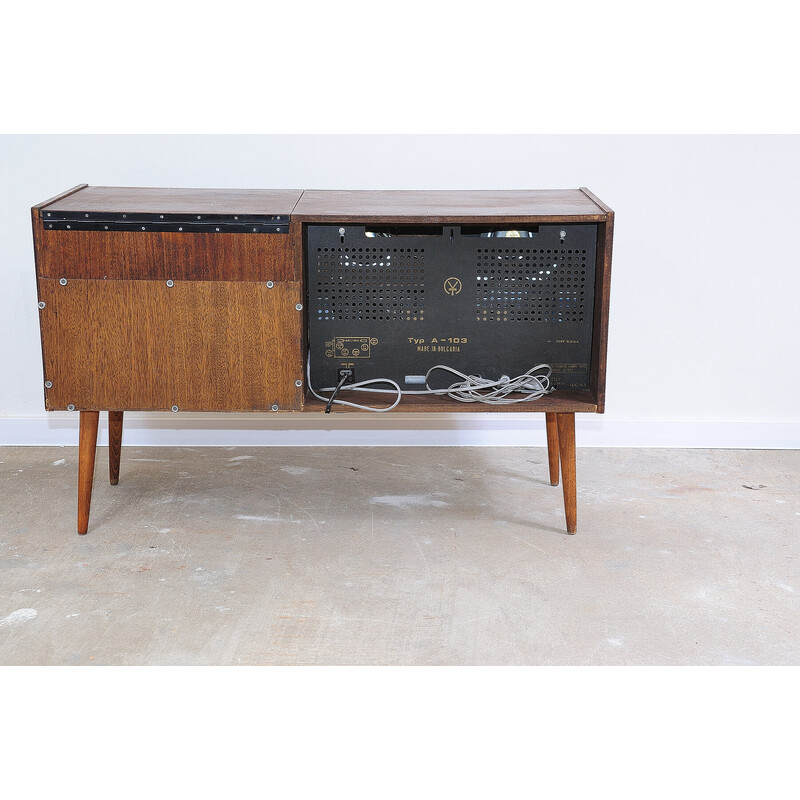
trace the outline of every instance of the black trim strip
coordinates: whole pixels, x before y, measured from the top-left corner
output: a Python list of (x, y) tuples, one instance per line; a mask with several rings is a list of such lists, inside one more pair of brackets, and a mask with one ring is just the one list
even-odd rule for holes
[(240, 215), (196, 214), (176, 214), (85, 212), (75, 212), (41, 211), (45, 229), (62, 230), (122, 231), (151, 231), (225, 233), (289, 233), (289, 215), (260, 215), (244, 214)]

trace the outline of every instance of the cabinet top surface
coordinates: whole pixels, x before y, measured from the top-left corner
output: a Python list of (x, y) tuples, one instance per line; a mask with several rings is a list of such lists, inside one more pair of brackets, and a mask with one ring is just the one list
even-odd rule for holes
[(305, 190), (295, 209), (293, 217), (304, 221), (330, 219), (374, 221), (378, 219), (397, 221), (429, 218), (439, 220), (544, 217), (577, 217), (594, 220), (604, 220), (609, 210), (581, 188), (561, 190), (471, 190), (435, 191)]
[(44, 206), (49, 211), (125, 212), (138, 213), (263, 214), (290, 215), (303, 191), (299, 190), (200, 189), (160, 188), (133, 188), (88, 186)]
[(197, 189), (85, 186), (42, 205), (48, 211), (71, 212), (222, 214), (265, 214), (288, 215), (300, 221), (385, 221), (390, 222), (441, 221), (544, 218), (584, 221), (604, 221), (611, 211), (586, 189), (536, 190), (388, 190), (305, 190)]

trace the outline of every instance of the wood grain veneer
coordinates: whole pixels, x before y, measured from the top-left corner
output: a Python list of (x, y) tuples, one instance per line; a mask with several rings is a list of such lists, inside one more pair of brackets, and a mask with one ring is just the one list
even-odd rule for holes
[(90, 186), (83, 185), (37, 206), (52, 211), (65, 211), (155, 213), (216, 214), (249, 214), (290, 215), (302, 193), (302, 190), (197, 189), (174, 188), (114, 187)]
[(174, 405), (185, 411), (266, 411), (277, 405), (282, 410), (298, 410), (301, 403), (301, 390), (294, 383), (302, 378), (301, 313), (294, 307), (301, 301), (299, 282), (276, 283), (271, 289), (261, 282), (179, 281), (171, 288), (161, 281), (115, 281), (70, 279), (64, 287), (55, 279), (39, 278), (39, 295), (47, 305), (41, 312), (45, 377), (54, 384), (46, 393), (47, 410), (63, 409), (72, 403), (76, 409), (168, 410)]
[(607, 212), (585, 193), (579, 189), (569, 190), (441, 191), (363, 191), (306, 190), (295, 207), (292, 219), (307, 222), (354, 222), (411, 223), (488, 222), (501, 221), (516, 222), (537, 220), (543, 222), (584, 222), (605, 220)]
[(52, 230), (42, 229), (39, 233), (40, 245), (37, 263), (39, 277), (58, 278), (191, 280), (280, 281), (297, 281), (296, 261), (293, 249), (293, 237), (289, 234), (239, 233), (196, 233), (124, 231)]

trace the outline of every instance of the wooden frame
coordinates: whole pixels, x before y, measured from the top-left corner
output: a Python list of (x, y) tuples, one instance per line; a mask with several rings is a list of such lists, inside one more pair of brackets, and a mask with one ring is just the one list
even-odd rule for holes
[[(99, 412), (109, 411), (109, 475), (112, 485), (119, 481), (123, 412), (129, 410), (260, 411), (321, 412), (325, 404), (308, 393), (304, 372), (306, 345), (304, 227), (314, 223), (446, 224), (453, 223), (551, 224), (584, 222), (597, 224), (597, 251), (589, 389), (578, 391), (557, 391), (529, 405), (488, 407), (435, 397), (406, 398), (399, 410), (406, 412), (545, 412), (550, 483), (563, 485), (567, 532), (577, 530), (574, 413), (603, 413), (605, 406), (606, 357), (614, 212), (587, 189), (523, 191), (281, 191), (166, 189), (92, 187), (82, 184), (33, 207), (32, 218), (40, 313), (46, 409), (80, 411), (78, 531), (87, 532)], [(219, 228), (187, 233), (157, 225), (159, 219), (176, 215), (206, 218), (270, 215), (287, 223), (283, 233), (226, 233)], [(124, 227), (60, 229), (47, 221), (65, 214), (99, 218), (106, 215), (152, 216), (157, 224), (141, 230)]]

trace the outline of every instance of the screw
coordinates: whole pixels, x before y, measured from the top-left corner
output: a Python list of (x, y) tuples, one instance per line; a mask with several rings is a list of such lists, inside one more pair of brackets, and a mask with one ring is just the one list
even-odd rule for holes
[(274, 282), (272, 281), (267, 281), (266, 286), (270, 289), (274, 287)]
[(44, 384), (47, 389), (52, 388), (53, 384), (52, 385), (52, 381), (48, 380)]
[(277, 404), (273, 404), (275, 405), (272, 405), (271, 409), (273, 412), (277, 412), (279, 410), (279, 406)]
[(173, 405), (171, 408), (172, 412), (177, 412), (179, 411), (179, 407), (177, 405)]
[(567, 234), (566, 230), (560, 230), (560, 238), (564, 239), (567, 235)]
[(74, 404), (70, 404), (67, 406), (67, 410), (71, 412), (75, 410), (75, 408)]
[(302, 304), (301, 303), (297, 303), (295, 307), (297, 311), (301, 311), (303, 308)]
[(66, 286), (68, 281), (67, 280), (66, 278), (61, 278), (59, 282), (61, 286)]
[(299, 388), (302, 387), (302, 380), (299, 380), (299, 379), (295, 381), (295, 386)]
[(170, 279), (166, 281), (166, 285), (171, 288), (172, 287), (174, 286), (174, 281), (171, 279)]
[(38, 307), (39, 309), (43, 309), (46, 307), (46, 303), (43, 301), (39, 301), (38, 303)]
[(339, 230), (339, 234), (343, 236), (344, 235), (345, 235), (346, 230), (344, 227), (340, 227)]

